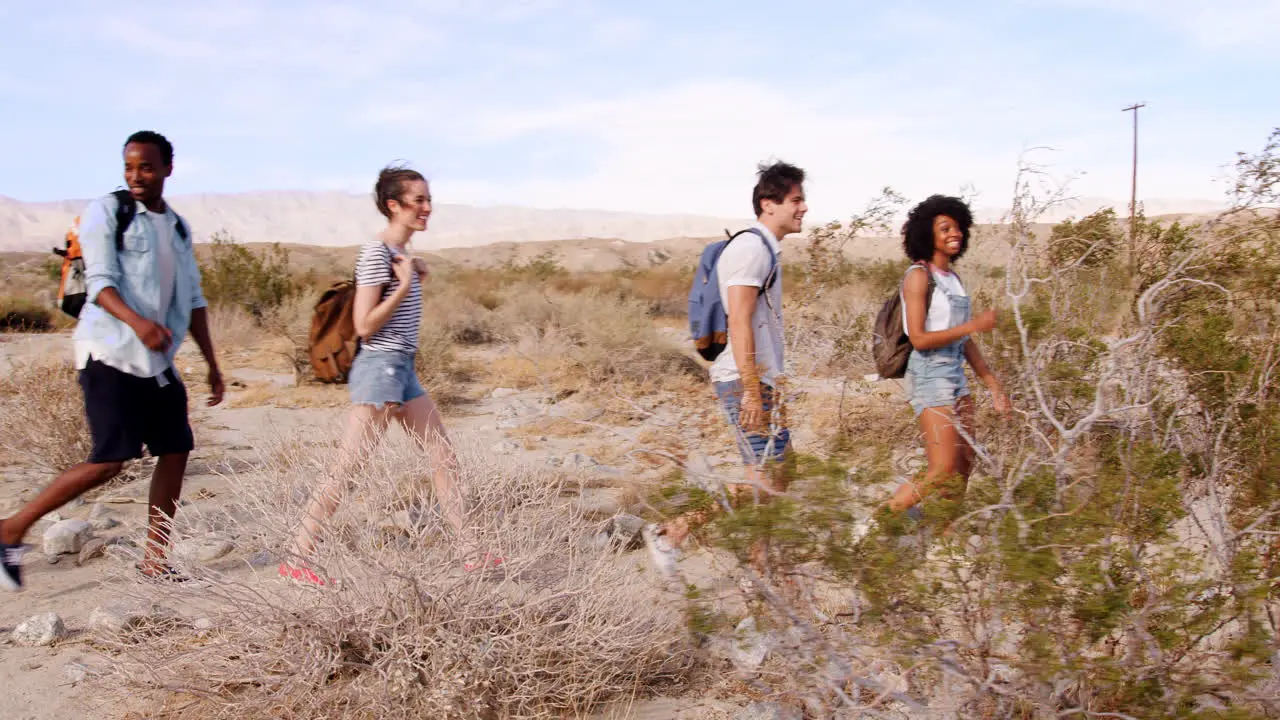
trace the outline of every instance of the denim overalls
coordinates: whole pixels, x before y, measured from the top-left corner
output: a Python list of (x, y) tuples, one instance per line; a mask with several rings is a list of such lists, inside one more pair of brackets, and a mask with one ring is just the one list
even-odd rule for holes
[[(931, 350), (912, 350), (908, 360), (906, 377), (909, 382), (909, 401), (916, 416), (931, 407), (953, 407), (960, 397), (970, 395), (964, 370), (964, 346), (967, 341), (966, 337), (945, 346)], [(947, 329), (969, 322), (971, 315), (970, 297), (950, 293), (944, 284), (938, 282), (935, 286), (945, 294), (950, 307), (950, 317)], [(922, 266), (917, 266), (908, 269), (908, 273)]]

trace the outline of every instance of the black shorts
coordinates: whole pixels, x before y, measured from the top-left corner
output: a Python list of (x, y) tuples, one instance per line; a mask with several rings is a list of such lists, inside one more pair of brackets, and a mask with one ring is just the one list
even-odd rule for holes
[(194, 438), (189, 421), (186, 389), (171, 367), (163, 374), (168, 383), (161, 388), (158, 378), (141, 378), (116, 369), (91, 358), (79, 375), (92, 442), (92, 449), (88, 463), (121, 462), (142, 457), (144, 444), (152, 456), (187, 453), (194, 448)]

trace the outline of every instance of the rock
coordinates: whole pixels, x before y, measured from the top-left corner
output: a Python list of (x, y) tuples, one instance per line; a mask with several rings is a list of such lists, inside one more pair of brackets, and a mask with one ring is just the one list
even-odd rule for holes
[(560, 467), (563, 463), (563, 459), (556, 457), (547, 457), (545, 460), (546, 464), (552, 467)]
[(647, 260), (651, 266), (656, 266), (664, 264), (672, 258), (670, 252), (660, 248), (653, 248), (648, 251), (647, 256)]
[(519, 394), (518, 390), (511, 388), (500, 387), (492, 390), (490, 396), (495, 399), (500, 399), (509, 397)]
[(596, 516), (611, 517), (617, 515), (621, 510), (625, 499), (626, 491), (620, 488), (588, 488), (582, 490), (577, 500), (577, 504), (582, 512), (589, 516)]
[(77, 566), (82, 565), (86, 562), (92, 559), (103, 556), (108, 542), (104, 539), (95, 537), (87, 541), (82, 547), (76, 562)]
[(110, 636), (133, 631), (161, 629), (165, 626), (174, 624), (178, 619), (177, 613), (163, 606), (143, 600), (125, 600), (98, 607), (93, 610), (89, 617), (89, 628), (102, 635)]
[(746, 617), (736, 626), (729, 650), (729, 658), (738, 669), (752, 671), (758, 670), (763, 664), (771, 649), (771, 638), (758, 631), (755, 619), (751, 617)]
[(96, 503), (91, 507), (88, 518), (88, 521), (94, 530), (103, 531), (112, 529), (120, 525), (119, 521), (112, 516), (105, 505), (101, 503)]
[(275, 554), (268, 550), (259, 550), (251, 555), (249, 562), (250, 566), (255, 568), (266, 567), (276, 564), (279, 560)]
[(32, 617), (18, 625), (12, 632), (12, 639), (17, 644), (29, 647), (50, 645), (66, 636), (65, 626), (61, 617), (54, 613), (46, 613)]
[(519, 443), (513, 440), (504, 440), (496, 443), (491, 448), (493, 452), (501, 454), (511, 454), (517, 452), (521, 447)]
[(81, 662), (68, 662), (64, 667), (64, 675), (69, 682), (73, 684), (78, 684), (92, 677), (97, 677), (101, 675), (101, 671)]
[(215, 622), (211, 619), (206, 617), (197, 619), (192, 623), (192, 627), (196, 632), (197, 637), (202, 638), (206, 638), (211, 635), (215, 627)]
[(624, 550), (636, 550), (644, 546), (644, 541), (641, 533), (645, 524), (644, 520), (636, 516), (624, 513), (619, 513), (607, 520), (602, 527), (601, 533), (606, 535), (606, 539)]
[(21, 666), (21, 670), (25, 672), (30, 672), (42, 668), (43, 664), (39, 662), (33, 661), (31, 662), (25, 663)]
[(572, 467), (583, 468), (596, 467), (600, 465), (598, 461), (591, 457), (583, 454), (574, 452), (565, 456), (562, 464), (566, 467)]
[(209, 562), (216, 560), (232, 552), (236, 548), (232, 542), (224, 538), (216, 538), (186, 539), (175, 544), (173, 551), (176, 556), (190, 561)]
[(774, 702), (754, 702), (737, 714), (736, 720), (803, 720), (803, 714), (800, 709)]
[(70, 519), (60, 521), (51, 526), (44, 532), (43, 541), (43, 551), (45, 555), (52, 556), (62, 554), (78, 554), (85, 542), (92, 537), (93, 528), (89, 523), (83, 520)]

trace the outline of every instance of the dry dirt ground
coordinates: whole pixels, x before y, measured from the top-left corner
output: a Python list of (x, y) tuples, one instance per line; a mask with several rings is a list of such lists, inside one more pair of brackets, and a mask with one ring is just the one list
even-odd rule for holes
[[(708, 387), (704, 402), (669, 403), (659, 396), (623, 402), (634, 410), (629, 417), (601, 397), (549, 398), (536, 390), (499, 389), (476, 386), (466, 389), (471, 401), (446, 409), (446, 422), (452, 435), (524, 462), (560, 465), (581, 477), (580, 491), (565, 502), (578, 502), (603, 520), (620, 511), (644, 514), (644, 498), (673, 467), (668, 463), (628, 451), (640, 437), (651, 446), (662, 438), (692, 438), (703, 455), (691, 459), (718, 473), (736, 473), (737, 460)], [(26, 538), (33, 548), (25, 560), (25, 592), (0, 595), (0, 681), (4, 718), (18, 720), (71, 717), (88, 712), (101, 717), (120, 717), (121, 707), (106, 707), (77, 681), (77, 669), (103, 662), (87, 639), (90, 613), (121, 592), (134, 561), (123, 551), (79, 562), (75, 556), (46, 557), (40, 550), (42, 534), (55, 518), (46, 518)], [(203, 364), (191, 343), (187, 343), (177, 362), (188, 384), (197, 439), (184, 490), (184, 502), (201, 504), (201, 510), (216, 510), (235, 496), (225, 471), (253, 472), (258, 447), (271, 438), (305, 434), (338, 423), (344, 411), (346, 387), (294, 386), (293, 375), (278, 368), (245, 367), (233, 357), (225, 360), (229, 391), (225, 402), (217, 408), (204, 408)], [(142, 460), (128, 477), (58, 511), (60, 518), (88, 518), (96, 506), (120, 524), (95, 533), (98, 537), (140, 540), (144, 535), (149, 466)], [(733, 718), (751, 700), (721, 686), (712, 697), (661, 698), (630, 702), (602, 711), (598, 718)], [(0, 367), (34, 357), (71, 356), (68, 334), (0, 334)], [(208, 564), (243, 580), (276, 583), (275, 563), (258, 547), (237, 545)], [(69, 636), (50, 647), (23, 648), (9, 640), (13, 628), (29, 617), (51, 611), (62, 616)], [(0, 514), (7, 514), (49, 482), (49, 475), (13, 465), (0, 469)], [(707, 559), (691, 555), (683, 563), (686, 578), (712, 589), (733, 580), (716, 575)], [(831, 405), (834, 383), (813, 381), (807, 392), (819, 398), (812, 406)], [(795, 432), (798, 447), (815, 442), (815, 431), (803, 425)], [(624, 555), (625, 561), (649, 567), (645, 551)], [(864, 394), (884, 394), (884, 389), (862, 383)]]

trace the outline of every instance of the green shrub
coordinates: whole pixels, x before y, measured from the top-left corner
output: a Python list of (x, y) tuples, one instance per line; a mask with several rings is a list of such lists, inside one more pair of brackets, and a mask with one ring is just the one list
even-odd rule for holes
[(212, 235), (209, 260), (201, 264), (203, 290), (210, 304), (226, 304), (240, 306), (259, 321), (299, 291), (299, 283), (290, 272), (288, 250), (275, 242), (259, 252), (255, 252), (240, 244), (231, 236), (223, 231)]

